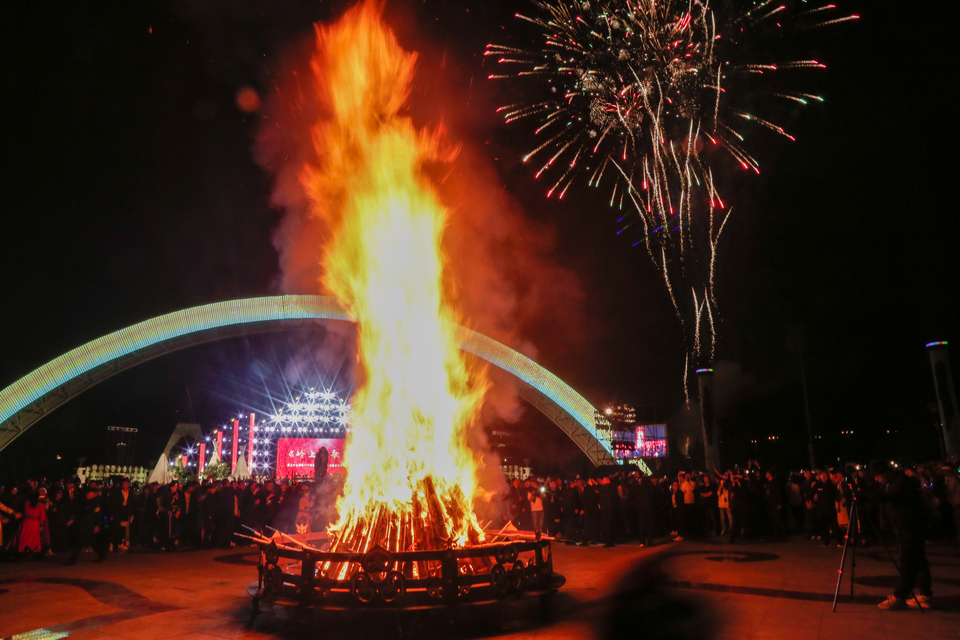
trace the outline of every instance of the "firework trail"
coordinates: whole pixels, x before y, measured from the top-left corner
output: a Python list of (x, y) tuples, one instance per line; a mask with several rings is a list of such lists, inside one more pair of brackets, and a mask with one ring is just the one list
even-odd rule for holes
[(540, 164), (536, 176), (551, 175), (547, 196), (562, 198), (574, 182), (585, 179), (589, 186), (609, 188), (611, 206), (626, 210), (618, 235), (629, 230), (640, 235), (634, 245), (643, 244), (665, 282), (688, 341), (687, 367), (698, 368), (715, 357), (717, 315), (714, 276), (719, 241), (731, 211), (718, 193), (713, 165), (726, 156), (743, 169), (759, 173), (759, 165), (744, 143), (752, 128), (761, 127), (793, 140), (788, 131), (744, 105), (765, 106), (778, 100), (803, 105), (823, 98), (803, 92), (786, 90), (770, 77), (825, 67), (816, 60), (796, 59), (772, 62), (755, 45), (794, 32), (856, 19), (855, 15), (837, 16), (834, 4), (812, 5), (802, 1), (694, 0), (537, 0), (534, 16), (516, 15), (537, 30), (537, 44), (532, 48), (490, 44), (485, 51), (504, 69), (489, 78), (523, 80), (539, 97), (499, 109), (507, 121), (531, 119), (543, 140), (523, 158)]

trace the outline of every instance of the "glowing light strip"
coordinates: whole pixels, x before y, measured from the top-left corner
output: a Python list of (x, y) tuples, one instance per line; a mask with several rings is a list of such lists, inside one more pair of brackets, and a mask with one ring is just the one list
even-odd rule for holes
[(17, 634), (10, 636), (10, 640), (59, 640), (68, 637), (70, 633), (62, 632), (50, 631), (46, 629), (42, 628), (31, 631)]
[[(336, 298), (310, 295), (284, 295), (233, 300), (190, 308), (147, 320), (89, 342), (47, 363), (0, 391), (0, 424), (43, 396), (76, 377), (119, 358), (166, 341), (194, 333), (235, 325), (261, 322), (304, 319), (354, 321)], [(512, 374), (538, 390), (570, 415), (593, 436), (613, 458), (612, 446), (598, 433), (594, 420), (595, 408), (578, 393), (553, 374), (522, 354), (486, 336), (462, 327), (462, 349), (486, 360)]]
[(0, 391), (0, 423), (51, 391), (79, 375), (126, 355), (175, 338), (202, 331), (240, 324), (270, 321), (300, 319), (327, 319), (351, 321), (350, 317), (337, 300), (329, 297), (286, 295), (282, 296), (233, 300), (190, 308), (147, 320), (89, 342), (53, 360)]
[(597, 431), (595, 420), (596, 409), (577, 392), (552, 373), (525, 356), (501, 343), (486, 336), (461, 327), (464, 337), (460, 348), (477, 356), (512, 374), (533, 387), (546, 396), (570, 415), (594, 437), (613, 458), (613, 448), (606, 437)]
[(705, 369), (700, 369), (696, 370), (697, 375), (698, 374), (705, 373), (712, 373), (715, 371), (711, 368), (703, 368)]
[(946, 341), (940, 341), (936, 342), (927, 343), (926, 348), (936, 347), (939, 346), (948, 346), (948, 342)]

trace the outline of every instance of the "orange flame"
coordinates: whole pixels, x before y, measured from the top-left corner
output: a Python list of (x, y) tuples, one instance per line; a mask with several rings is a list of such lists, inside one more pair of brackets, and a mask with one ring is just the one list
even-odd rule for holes
[[(357, 414), (344, 456), (348, 475), (341, 503), (337, 545), (363, 552), (376, 545), (399, 550), (413, 547), (462, 545), (483, 539), (471, 505), (477, 487), (475, 458), (466, 443), (466, 431), (477, 414), (488, 384), (482, 371), (469, 368), (456, 337), (457, 315), (443, 291), (445, 256), (440, 245), (448, 215), (424, 174), (425, 163), (450, 161), (438, 136), (418, 132), (405, 112), (417, 54), (404, 52), (384, 24), (374, 1), (351, 8), (334, 26), (317, 26), (317, 50), (312, 65), (325, 112), (312, 129), (319, 165), (306, 168), (302, 177), (314, 214), (326, 218), (332, 237), (323, 256), (323, 285), (346, 304), (359, 323), (359, 359), (365, 380), (353, 401)], [(432, 543), (422, 540), (426, 521), (437, 536)]]

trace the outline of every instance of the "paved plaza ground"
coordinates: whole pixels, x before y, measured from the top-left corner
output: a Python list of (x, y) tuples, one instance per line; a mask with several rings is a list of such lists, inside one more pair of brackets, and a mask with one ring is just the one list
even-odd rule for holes
[[(669, 543), (648, 550), (630, 546), (584, 548), (555, 544), (555, 569), (567, 577), (567, 584), (555, 598), (551, 618), (542, 618), (536, 602), (473, 609), (456, 616), (432, 616), (417, 622), (413, 637), (561, 639), (617, 637), (655, 638), (898, 639), (960, 638), (960, 546), (944, 544), (927, 545), (940, 611), (882, 611), (875, 605), (893, 590), (897, 572), (881, 546), (859, 551), (853, 600), (846, 573), (838, 612), (830, 612), (841, 551), (804, 540), (779, 543), (735, 545), (691, 542)], [(0, 564), (0, 639), (39, 630), (50, 631), (19, 637), (117, 640), (268, 638), (396, 638), (396, 620), (369, 614), (299, 616), (266, 607), (251, 623), (247, 587), (256, 577), (256, 555), (250, 547), (227, 550), (184, 551), (166, 554), (144, 551), (114, 554), (104, 563), (95, 563), (93, 554), (84, 555), (76, 566), (63, 566), (60, 558)]]

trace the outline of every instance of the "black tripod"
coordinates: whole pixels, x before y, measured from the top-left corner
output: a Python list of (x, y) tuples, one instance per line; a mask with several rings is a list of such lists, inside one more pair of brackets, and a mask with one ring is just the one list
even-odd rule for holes
[[(851, 555), (850, 584), (850, 595), (853, 599), (856, 557), (857, 538), (860, 538), (860, 517), (858, 505), (858, 499), (854, 491), (848, 513), (848, 523), (845, 535), (840, 567), (838, 573), (838, 579), (833, 602), (832, 611), (836, 612), (838, 597), (844, 572), (845, 560), (848, 547), (853, 539), (853, 547)], [(873, 531), (881, 541), (899, 575), (901, 571), (897, 562), (889, 548), (882, 540), (876, 527), (870, 521), (866, 520), (873, 527)], [(913, 597), (921, 611), (925, 610), (914, 593)], [(856, 530), (853, 529), (854, 523), (858, 524)], [(853, 532), (854, 538), (850, 537)]]

